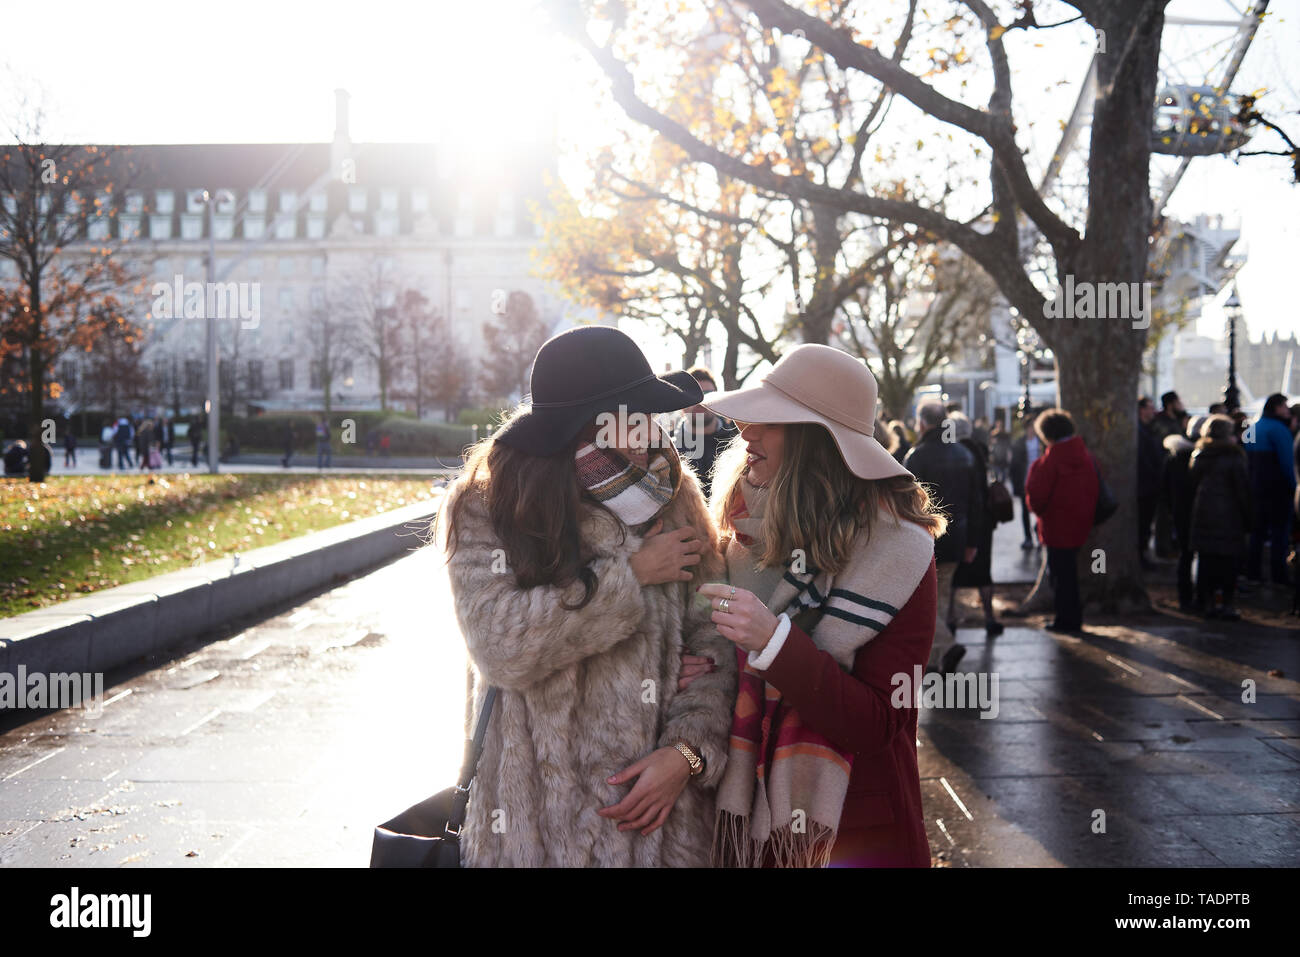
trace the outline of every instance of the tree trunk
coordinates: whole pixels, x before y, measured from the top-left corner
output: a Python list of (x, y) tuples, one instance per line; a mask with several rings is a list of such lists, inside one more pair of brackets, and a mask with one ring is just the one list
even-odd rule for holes
[(43, 401), (45, 382), (45, 374), (44, 361), (37, 350), (29, 348), (29, 371), (30, 379), (28, 441), (29, 481), (37, 483), (44, 481), (46, 477), (44, 446), (42, 440), (44, 408)]
[[(1095, 530), (1080, 554), (1082, 596), (1108, 614), (1149, 607), (1138, 554), (1136, 486), (1137, 400), (1148, 316), (1127, 315), (1098, 318), (1027, 317), (1056, 355), (1060, 406), (1070, 411), (1089, 450), (1095, 454), (1103, 477), (1119, 502), (1119, 509), (1107, 523)], [(1099, 57), (1098, 93), (1093, 116), (1089, 162), (1089, 206), (1086, 233), (1073, 262), (1058, 263), (1058, 282), (1064, 285), (1070, 275), (1077, 289), (1084, 283), (1126, 283), (1136, 290), (1146, 277), (1152, 203), (1149, 191), (1149, 138), (1163, 16), (1163, 1), (1107, 4), (1097, 25), (1113, 38), (1133, 38), (1116, 44), (1116, 54)], [(1026, 600), (1026, 606), (1037, 605), (1038, 586)], [(1094, 574), (1094, 562), (1105, 570)]]

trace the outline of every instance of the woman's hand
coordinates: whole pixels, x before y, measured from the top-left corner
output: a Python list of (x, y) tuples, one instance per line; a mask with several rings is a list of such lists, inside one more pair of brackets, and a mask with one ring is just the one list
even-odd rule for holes
[(609, 778), (609, 783), (621, 784), (635, 777), (636, 783), (628, 794), (617, 804), (598, 810), (600, 815), (620, 822), (618, 830), (642, 829), (643, 836), (647, 836), (663, 825), (690, 777), (690, 766), (683, 754), (674, 747), (664, 747), (655, 751)]
[[(752, 592), (724, 584), (709, 583), (700, 587), (698, 593), (709, 598), (714, 609), (711, 617), (721, 635), (747, 651), (760, 653), (771, 638), (778, 624), (778, 619)], [(723, 600), (727, 603), (723, 611)]]
[(703, 546), (692, 527), (688, 526), (668, 532), (661, 532), (663, 523), (661, 518), (644, 536), (642, 546), (629, 560), (638, 581), (642, 586), (691, 580), (692, 574), (688, 567), (700, 563)]
[(684, 652), (681, 656), (682, 667), (679, 674), (678, 689), (685, 690), (696, 678), (716, 670), (714, 660), (710, 658)]

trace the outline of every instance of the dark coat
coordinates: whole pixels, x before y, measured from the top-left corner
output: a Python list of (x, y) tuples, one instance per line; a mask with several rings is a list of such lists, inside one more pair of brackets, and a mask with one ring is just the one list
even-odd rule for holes
[(1152, 426), (1143, 425), (1139, 423), (1137, 431), (1137, 495), (1138, 499), (1156, 496), (1160, 493), (1163, 468), (1164, 450), (1161, 437)]
[(988, 450), (975, 439), (964, 439), (960, 442), (975, 457), (977, 474), (981, 477), (975, 505), (968, 527), (967, 545), (978, 548), (973, 562), (960, 564), (954, 575), (954, 587), (980, 587), (991, 584), (991, 561), (992, 539), (995, 523), (989, 506), (988, 463)]
[(1092, 527), (1099, 489), (1099, 482), (1095, 463), (1080, 436), (1076, 435), (1050, 446), (1044, 455), (1031, 465), (1026, 482), (1026, 504), (1039, 518), (1039, 531), (1043, 544), (1049, 548), (1079, 548), (1086, 542)]
[(932, 428), (925, 432), (906, 456), (903, 464), (922, 483), (932, 488), (940, 506), (948, 513), (949, 521), (946, 533), (936, 541), (935, 553), (937, 562), (962, 562), (966, 547), (974, 544), (968, 527), (986, 482), (984, 476), (978, 472), (974, 456), (960, 443), (943, 441), (941, 428)]
[(695, 459), (688, 459), (694, 469), (706, 500), (711, 494), (712, 473), (719, 451), (739, 433), (733, 424), (719, 417), (715, 431), (697, 438), (689, 434), (687, 427), (691, 423), (687, 420), (681, 421), (674, 435), (674, 443), (680, 455), (685, 458), (693, 451), (699, 451), (699, 457)]
[(1189, 549), (1190, 519), (1192, 502), (1190, 486), (1190, 460), (1195, 444), (1183, 435), (1170, 435), (1163, 441), (1167, 454), (1164, 466), (1163, 493), (1171, 505), (1176, 535), (1182, 548)]
[(890, 867), (930, 867), (930, 851), (925, 829), (916, 752), (918, 709), (893, 707), (894, 675), (910, 675), (924, 667), (933, 641), (937, 604), (937, 575), (933, 562), (905, 605), (881, 632), (857, 651), (851, 672), (847, 672), (798, 627), (792, 627), (785, 643), (763, 676), (797, 711), (804, 725), (829, 739), (836, 747), (853, 753), (852, 771), (831, 860), (831, 866)]
[(1246, 454), (1235, 442), (1210, 440), (1204, 437), (1197, 444), (1191, 459), (1189, 486), (1193, 500), (1190, 529), (1190, 542), (1195, 551), (1211, 555), (1242, 556), (1245, 550), (1245, 537), (1251, 526), (1253, 504)]
[[(1026, 436), (1022, 435), (1013, 440), (1011, 444), (1009, 475), (1012, 486), (1012, 492), (1017, 497), (1023, 498), (1025, 493), (1025, 483), (1030, 465), (1033, 464), (1029, 461)], [(1040, 458), (1045, 448), (1038, 439), (1038, 449)]]

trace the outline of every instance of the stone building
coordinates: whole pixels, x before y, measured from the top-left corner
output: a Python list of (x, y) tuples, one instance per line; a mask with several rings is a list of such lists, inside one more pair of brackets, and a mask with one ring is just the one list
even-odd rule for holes
[[(222, 382), (236, 396), (236, 410), (321, 410), (325, 372), (332, 372), (331, 405), (342, 411), (380, 408), (379, 369), (364, 328), (365, 314), (395, 307), (408, 289), (420, 292), (447, 320), (444, 347), (453, 348), (459, 360), (476, 371), (483, 352), (483, 326), (510, 291), (527, 292), (548, 329), (565, 324), (564, 306), (531, 273), (531, 256), (539, 231), (531, 211), (546, 200), (546, 177), (557, 163), (553, 136), (454, 149), (431, 144), (355, 144), (349, 135), (348, 94), (336, 90), (336, 126), (331, 143), (139, 145), (119, 147), (135, 171), (112, 220), (92, 224), (86, 241), (121, 241), (119, 257), (145, 280), (142, 291), (130, 299), (130, 317), (144, 329), (143, 361), (154, 408), (189, 413), (201, 409), (206, 394), (205, 319), (198, 310), (227, 306), (232, 317), (218, 320)], [(389, 408), (415, 410), (409, 387), (413, 359), (400, 331), (387, 347), (392, 357)], [(65, 406), (85, 408), (90, 396), (85, 356), (69, 354), (57, 366)], [(335, 329), (327, 371), (322, 358), (321, 328)], [(209, 286), (208, 253), (213, 245), (218, 286)], [(456, 404), (468, 404), (477, 398), (468, 386)], [(214, 197), (210, 215), (203, 191)]]

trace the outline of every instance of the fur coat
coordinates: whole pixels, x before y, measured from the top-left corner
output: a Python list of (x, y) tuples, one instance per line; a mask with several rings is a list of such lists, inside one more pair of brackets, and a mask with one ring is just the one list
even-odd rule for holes
[[(449, 564), (454, 603), (471, 664), (471, 723), (490, 684), (500, 689), (471, 796), (461, 845), (465, 866), (648, 867), (706, 866), (713, 835), (715, 788), (725, 768), (736, 687), (735, 648), (717, 632), (704, 601), (692, 603), (692, 581), (641, 587), (628, 561), (641, 547), (642, 537), (602, 508), (584, 506), (581, 530), (599, 585), (588, 606), (572, 612), (560, 607), (563, 590), (549, 585), (521, 590), (514, 576), (499, 566), (500, 546), (478, 496), (471, 493), (458, 523), (459, 542)], [(610, 785), (607, 778), (657, 749), (683, 739), (707, 760), (705, 772), (690, 778), (663, 827), (646, 837), (596, 813), (622, 799), (634, 784)], [(696, 477), (684, 467), (680, 488), (661, 514), (665, 531), (693, 524), (705, 542), (716, 542)], [(716, 670), (698, 678), (684, 692), (677, 689), (682, 649), (713, 658)], [(726, 580), (721, 558), (716, 552), (704, 558), (706, 582)], [(564, 595), (570, 605), (581, 599), (581, 585), (575, 583)]]

